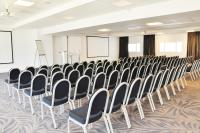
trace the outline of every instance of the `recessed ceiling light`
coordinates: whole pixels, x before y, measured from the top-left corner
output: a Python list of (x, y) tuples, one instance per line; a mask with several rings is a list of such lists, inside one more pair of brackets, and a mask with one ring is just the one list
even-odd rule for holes
[(155, 34), (160, 35), (164, 34), (165, 33), (159, 32)]
[(131, 5), (131, 2), (130, 2), (126, 0), (114, 0), (114, 2), (112, 4), (118, 7), (122, 7)]
[(147, 24), (145, 25), (152, 26), (162, 25), (164, 23), (158, 22), (153, 22), (149, 23), (145, 23)]
[(189, 30), (186, 32), (196, 32), (193, 30)]
[(30, 1), (24, 0), (17, 0), (15, 3), (16, 5), (29, 7), (33, 5), (35, 3)]
[(102, 32), (108, 32), (112, 30), (110, 29), (100, 29), (97, 31)]
[(64, 17), (64, 19), (71, 20), (75, 18), (71, 16), (66, 16), (68, 17)]

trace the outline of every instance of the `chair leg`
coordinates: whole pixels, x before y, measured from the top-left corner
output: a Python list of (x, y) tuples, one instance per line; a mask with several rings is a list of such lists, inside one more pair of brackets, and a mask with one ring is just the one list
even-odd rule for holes
[(188, 85), (186, 79), (184, 75), (183, 78), (183, 79), (185, 83), (185, 87), (186, 86)]
[(190, 71), (189, 75), (190, 75), (192, 82), (194, 80), (192, 75)]
[(140, 100), (138, 99), (137, 98), (136, 103), (137, 106), (141, 119), (145, 118), (144, 117), (144, 115), (143, 111)]
[(180, 78), (181, 85), (184, 90), (185, 86), (183, 82), (182, 78)]
[(149, 102), (152, 112), (154, 112), (154, 110), (150, 96), (149, 92), (147, 95)]
[(23, 94), (23, 105), (25, 110), (26, 106), (26, 102), (25, 99), (25, 97), (26, 99), (25, 94)]
[(11, 92), (12, 90), (12, 97), (14, 100), (15, 95), (14, 92), (15, 88), (13, 86)]
[(21, 104), (21, 100), (20, 96), (19, 89), (17, 89), (18, 98), (19, 104)]
[(44, 118), (44, 113), (42, 100), (42, 96), (40, 96), (40, 100), (41, 108), (41, 117), (43, 121)]
[(30, 96), (29, 99), (31, 110), (32, 114), (34, 114), (33, 105), (32, 104), (32, 100)]
[(76, 108), (74, 99), (71, 103), (72, 103), (72, 108), (75, 109)]
[(176, 94), (173, 83), (170, 84), (174, 97)]
[(54, 116), (53, 109), (54, 108), (50, 108), (50, 112), (51, 112), (52, 119), (54, 126), (54, 128), (58, 128), (57, 127)]
[(130, 121), (127, 110), (126, 109), (123, 105), (121, 108), (123, 113), (124, 113), (124, 115), (127, 125), (128, 128), (131, 128), (131, 124)]
[(110, 131), (107, 119), (106, 120), (106, 116), (103, 116), (104, 122), (106, 126), (107, 133), (110, 133)]
[(73, 105), (72, 105), (71, 101), (67, 102), (69, 103), (70, 109), (71, 111), (73, 109)]
[(150, 92), (150, 97), (153, 107), (154, 110), (156, 110), (153, 98), (152, 94)]
[(175, 82), (177, 86), (179, 93), (181, 91), (180, 86), (178, 80), (175, 81)]
[(10, 85), (8, 83), (7, 86), (9, 97), (11, 96), (10, 87)]
[(170, 96), (168, 90), (166, 86), (164, 86), (164, 89), (168, 100), (170, 100)]
[(87, 133), (87, 129), (86, 126), (81, 127), (83, 128), (84, 133)]
[(68, 117), (68, 133), (70, 133), (70, 119)]
[(60, 105), (60, 114), (64, 113), (64, 105)]
[(111, 121), (110, 117), (107, 113), (106, 117), (107, 116), (108, 123), (110, 128), (111, 133), (115, 133), (114, 132)]
[(163, 100), (159, 89), (156, 91), (161, 105), (163, 105)]

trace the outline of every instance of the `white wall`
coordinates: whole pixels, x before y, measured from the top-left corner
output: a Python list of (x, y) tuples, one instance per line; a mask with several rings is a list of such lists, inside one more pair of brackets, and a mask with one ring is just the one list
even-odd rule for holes
[[(68, 40), (69, 41), (64, 41), (65, 39), (63, 38), (67, 38), (67, 36), (63, 35), (55, 37), (54, 38), (54, 63), (61, 63), (62, 58), (61, 56), (57, 56), (56, 52), (63, 49), (61, 46), (61, 45), (67, 47), (67, 42), (68, 44), (68, 50), (69, 54), (77, 55), (81, 55), (80, 56), (80, 61), (88, 61), (102, 59), (102, 60), (105, 59), (114, 60), (118, 58), (119, 54), (119, 50), (118, 37), (114, 36), (109, 36), (109, 57), (105, 57), (91, 58), (87, 58), (87, 51), (86, 36), (68, 36)], [(72, 57), (73, 62), (71, 63), (78, 61), (79, 61), (79, 57), (78, 56), (74, 56)], [(69, 61), (70, 63), (70, 59), (69, 57)]]
[[(33, 66), (34, 64), (35, 53), (36, 47), (35, 40), (40, 39), (42, 39), (44, 43), (44, 47), (46, 54), (47, 52), (47, 57), (49, 64), (52, 64), (52, 37), (50, 36), (39, 36), (36, 30), (22, 29), (15, 29), (17, 30), (13, 30), (13, 49), (14, 63), (12, 64), (0, 64), (0, 72), (8, 72), (11, 68), (16, 67), (21, 68), (19, 69), (24, 69), (28, 66)], [(37, 64), (36, 64), (37, 66), (39, 65)]]
[[(168, 56), (173, 56), (186, 57), (187, 55), (187, 33), (171, 33), (173, 34), (168, 34), (156, 35), (155, 40), (156, 40), (155, 44), (156, 42), (155, 52), (157, 56), (165, 55)], [(165, 42), (178, 42), (176, 41), (181, 41), (183, 45), (182, 50), (182, 52), (160, 52), (160, 43)]]

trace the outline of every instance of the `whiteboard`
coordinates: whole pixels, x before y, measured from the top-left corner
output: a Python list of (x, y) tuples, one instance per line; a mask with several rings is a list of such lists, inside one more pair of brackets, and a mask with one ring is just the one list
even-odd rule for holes
[(12, 32), (10, 31), (0, 31), (0, 64), (10, 64), (14, 62), (13, 58), (13, 54), (12, 39)]
[(42, 40), (35, 40), (38, 52), (39, 55), (42, 56), (40, 55), (45, 55), (45, 52), (43, 46)]
[(87, 56), (88, 58), (103, 57), (108, 57), (109, 55), (109, 38), (107, 37), (90, 36), (89, 36), (87, 38)]

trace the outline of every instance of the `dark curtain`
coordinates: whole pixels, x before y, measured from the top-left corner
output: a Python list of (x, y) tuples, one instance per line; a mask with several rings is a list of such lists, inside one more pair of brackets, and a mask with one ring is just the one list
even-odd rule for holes
[(128, 49), (129, 38), (127, 36), (125, 37), (120, 37), (119, 40), (119, 58), (128, 57), (129, 56)]
[(192, 56), (194, 60), (200, 59), (200, 32), (189, 32), (188, 35), (187, 50), (187, 54), (188, 58), (190, 56)]
[(144, 40), (143, 47), (144, 45), (143, 50), (144, 57), (146, 55), (151, 55), (155, 56), (155, 35), (144, 35)]

